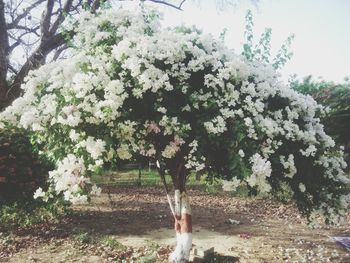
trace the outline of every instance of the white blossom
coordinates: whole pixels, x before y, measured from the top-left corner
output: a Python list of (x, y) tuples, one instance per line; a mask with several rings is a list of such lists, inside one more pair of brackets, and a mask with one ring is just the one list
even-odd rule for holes
[(245, 154), (243, 150), (241, 148), (238, 152), (239, 156), (243, 158), (244, 156), (245, 158)]
[(34, 200), (35, 199), (41, 198), (45, 196), (45, 193), (44, 193), (42, 188), (40, 186), (35, 192), (33, 196)]
[(303, 183), (299, 183), (299, 188), (300, 192), (303, 192), (301, 193), (305, 192), (306, 188), (304, 184)]
[(224, 191), (235, 191), (237, 187), (241, 184), (241, 180), (237, 179), (238, 178), (234, 178), (228, 181), (229, 180), (222, 180), (222, 187)]
[(254, 154), (250, 159), (250, 161), (252, 164), (252, 173), (246, 180), (249, 185), (249, 186), (254, 187), (256, 186), (262, 193), (271, 191), (271, 187), (266, 178), (270, 176), (272, 171), (271, 167), (271, 163), (267, 160), (263, 158), (258, 154)]

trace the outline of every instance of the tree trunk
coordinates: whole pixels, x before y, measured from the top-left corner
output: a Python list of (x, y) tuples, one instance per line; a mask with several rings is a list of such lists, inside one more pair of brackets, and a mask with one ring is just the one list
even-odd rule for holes
[(7, 82), (8, 60), (9, 40), (6, 26), (5, 15), (5, 5), (3, 1), (4, 0), (0, 0), (0, 110), (5, 107), (6, 103), (6, 95), (8, 87)]
[(188, 262), (192, 245), (192, 217), (190, 204), (189, 199), (185, 191), (181, 191), (177, 188), (175, 191), (175, 228), (177, 244), (175, 250), (170, 254), (169, 261), (173, 263), (183, 263)]

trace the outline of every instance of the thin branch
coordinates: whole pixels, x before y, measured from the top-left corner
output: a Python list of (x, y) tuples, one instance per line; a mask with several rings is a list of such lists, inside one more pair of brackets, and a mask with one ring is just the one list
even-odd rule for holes
[(79, 0), (79, 2), (77, 2), (75, 6), (74, 5), (72, 11), (78, 11), (78, 7), (83, 6), (83, 0)]
[(54, 34), (57, 30), (60, 24), (61, 25), (65, 19), (66, 15), (70, 10), (72, 6), (73, 0), (67, 0), (64, 5), (63, 8), (59, 14), (55, 22), (51, 25), (50, 30), (49, 30), (51, 34)]
[(69, 45), (65, 44), (63, 45), (55, 51), (54, 55), (53, 56), (52, 61), (53, 61), (57, 60), (62, 53), (62, 52), (68, 48), (68, 46)]
[(180, 10), (181, 9), (183, 4), (184, 4), (186, 0), (182, 0), (182, 1), (179, 6)]
[(46, 0), (38, 0), (31, 5), (25, 9), (24, 9), (23, 13), (17, 16), (11, 23), (7, 24), (7, 29), (13, 29), (17, 24), (18, 26), (19, 21), (28, 15), (32, 9), (33, 9), (45, 1)]
[[(16, 39), (15, 43), (11, 45), (8, 49), (8, 52), (11, 53), (15, 48), (21, 44), (24, 44), (22, 40), (23, 39), (17, 38), (19, 39)], [(12, 36), (11, 37), (12, 39)]]
[(16, 33), (12, 34), (14, 33), (9, 32), (9, 36), (12, 40), (17, 41), (21, 39), (23, 39), (21, 38), (25, 36), (25, 35), (33, 33), (34, 32), (28, 31), (24, 31), (23, 33), (18, 36), (14, 36), (16, 35)]
[(40, 37), (39, 33), (38, 32), (37, 33), (38, 29), (40, 29), (40, 25), (38, 25), (32, 28), (26, 26), (20, 25), (16, 25), (14, 29), (23, 30), (24, 30), (28, 33), (32, 33), (39, 37)]
[(8, 64), (8, 68), (15, 74), (19, 73), (18, 72), (12, 65)]
[(166, 1), (158, 0), (149, 0), (147, 1), (153, 2), (158, 4), (162, 4), (176, 9), (182, 11), (183, 11), (182, 6), (185, 2), (187, 0), (182, 0), (180, 4), (179, 5), (175, 5)]
[(9, 12), (8, 12), (10, 15), (13, 21), (14, 19), (14, 15), (18, 16), (18, 12), (17, 14), (18, 9), (22, 4), (25, 1), (23, 0), (16, 2), (17, 5), (15, 7), (14, 4), (15, 4), (14, 1), (10, 1), (9, 10)]
[(165, 177), (165, 173), (164, 169), (161, 168), (160, 165), (159, 161), (157, 159), (156, 163), (157, 169), (160, 176), (165, 189), (166, 194), (169, 205), (174, 218), (176, 218), (175, 215), (175, 211), (170, 197), (168, 185), (167, 185)]

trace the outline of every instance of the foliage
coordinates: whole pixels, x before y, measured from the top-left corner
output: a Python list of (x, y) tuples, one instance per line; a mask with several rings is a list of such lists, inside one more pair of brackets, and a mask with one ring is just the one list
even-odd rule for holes
[(39, 159), (38, 154), (33, 151), (27, 131), (16, 127), (8, 127), (0, 130), (0, 204), (6, 202), (11, 202), (26, 199), (32, 199), (33, 194), (36, 189), (44, 185), (47, 179), (46, 174), (51, 167), (46, 163), (40, 160)]
[(254, 26), (252, 13), (249, 9), (246, 16), (245, 34), (244, 32), (245, 40), (243, 46), (243, 50), (242, 54), (247, 60), (252, 61), (258, 61), (262, 63), (271, 64), (274, 69), (277, 70), (283, 67), (291, 58), (294, 54), (290, 51), (290, 47), (294, 38), (294, 34), (290, 35), (284, 42), (278, 51), (275, 57), (272, 57), (271, 50), (271, 43), (272, 29), (267, 27), (261, 35), (257, 43), (254, 46), (254, 34), (253, 32)]
[(142, 14), (134, 14), (121, 10), (117, 12), (105, 11), (97, 15), (83, 13), (77, 28), (76, 48), (71, 51), (72, 56), (68, 59), (46, 65), (31, 73), (24, 87), (24, 94), (0, 115), (2, 119), (36, 132), (35, 142), (38, 148), (45, 149), (43, 155), (56, 162), (56, 169), (50, 172), (50, 189), (46, 192), (38, 191), (35, 196), (49, 199), (54, 193), (73, 203), (87, 202), (89, 193), (97, 194), (100, 190), (90, 182), (90, 176), (101, 171), (105, 167), (115, 166), (128, 160), (137, 159), (141, 156), (158, 160), (160, 168), (170, 175), (176, 189), (185, 187), (184, 179), (192, 172), (206, 172), (210, 179), (219, 178), (226, 179), (225, 188), (246, 185), (252, 193), (273, 192), (288, 186), (301, 212), (311, 218), (317, 210), (322, 212), (328, 220), (337, 221), (339, 215), (343, 215), (347, 206), (346, 185), (349, 181), (343, 170), (345, 164), (342, 151), (334, 147), (334, 141), (324, 131), (320, 119), (325, 109), (308, 96), (303, 95), (282, 84), (272, 66), (235, 55), (219, 41), (190, 28), (160, 29), (157, 13), (151, 13), (146, 23)]
[(0, 130), (0, 220), (0, 224), (5, 225), (22, 225), (20, 226), (30, 225), (46, 221), (50, 221), (58, 219), (61, 215), (67, 212), (65, 205), (61, 200), (53, 199), (48, 202), (37, 201), (33, 199), (33, 194), (38, 187), (42, 187), (47, 184), (47, 175), (49, 170), (53, 168), (51, 164), (38, 156), (30, 141), (30, 136), (27, 130), (11, 126), (7, 126)]
[(41, 201), (25, 200), (9, 203), (8, 202), (0, 204), (0, 225), (3, 225), (7, 227), (7, 229), (11, 226), (25, 226), (32, 225), (45, 222), (51, 222), (55, 221), (60, 220), (61, 217), (69, 212), (67, 208), (63, 203), (57, 202), (51, 202), (45, 203)]
[(311, 76), (309, 76), (300, 81), (296, 80), (295, 78), (291, 80), (291, 87), (301, 93), (310, 95), (319, 103), (329, 108), (329, 112), (323, 119), (326, 131), (336, 139), (339, 144), (349, 147), (350, 139), (349, 130), (350, 132), (350, 83), (346, 82), (342, 84), (336, 84), (332, 82), (323, 80), (317, 81), (313, 80)]

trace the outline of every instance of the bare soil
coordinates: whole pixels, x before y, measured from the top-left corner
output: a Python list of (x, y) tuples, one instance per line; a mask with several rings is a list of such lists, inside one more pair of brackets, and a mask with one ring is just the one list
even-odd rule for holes
[[(175, 243), (172, 217), (162, 188), (148, 187), (111, 187), (104, 189), (103, 194), (95, 199), (88, 205), (74, 207), (75, 213), (66, 217), (60, 223), (47, 223), (23, 228), (8, 229), (0, 225), (0, 262), (148, 262), (165, 262)], [(350, 263), (350, 253), (332, 241), (328, 236), (350, 236), (350, 222), (346, 225), (337, 227), (321, 225), (316, 229), (310, 229), (293, 205), (281, 203), (267, 199), (231, 197), (223, 194), (210, 195), (198, 190), (189, 190), (188, 193), (191, 198), (193, 214), (193, 242), (195, 247), (205, 249), (213, 247), (218, 254), (216, 262), (245, 262), (249, 263), (272, 262), (323, 262)], [(115, 244), (111, 240), (120, 242)]]

